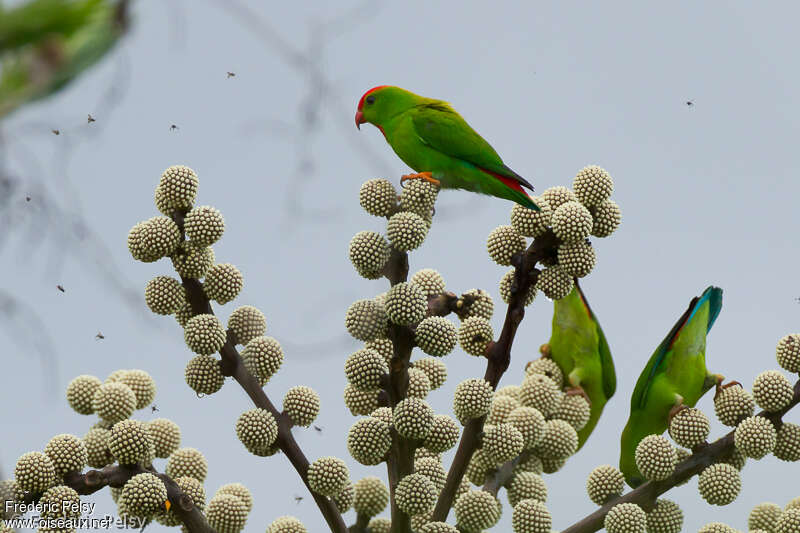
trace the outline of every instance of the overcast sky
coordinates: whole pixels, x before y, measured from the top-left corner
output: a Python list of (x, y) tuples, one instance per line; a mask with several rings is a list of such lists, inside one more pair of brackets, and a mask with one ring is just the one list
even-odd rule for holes
[[(175, 319), (150, 314), (143, 305), (143, 287), (152, 276), (172, 273), (169, 262), (135, 263), (124, 242), (131, 225), (156, 214), (152, 192), (164, 167), (188, 164), (200, 175), (198, 203), (219, 207), (227, 221), (225, 237), (215, 248), (217, 261), (237, 264), (246, 279), (240, 299), (216, 310), (224, 319), (237, 305), (257, 305), (268, 317), (268, 334), (283, 342), (287, 360), (265, 390), (277, 405), (289, 386), (311, 385), (322, 396), (321, 433), (300, 428), (294, 432), (309, 459), (331, 454), (347, 459), (353, 481), (365, 475), (385, 476), (385, 467), (361, 467), (346, 454), (345, 431), (355, 421), (342, 402), (344, 359), (356, 347), (342, 326), (349, 303), (385, 291), (388, 282), (361, 280), (347, 260), (347, 244), (355, 231), (383, 229), (383, 222), (360, 211), (357, 192), (363, 180), (381, 176), (397, 182), (406, 170), (374, 127), (353, 128), (357, 98), (372, 85), (393, 84), (448, 101), (494, 146), (508, 164), (541, 190), (567, 184), (582, 166), (598, 163), (612, 174), (624, 222), (615, 236), (594, 241), (599, 264), (582, 285), (606, 333), (617, 366), (618, 388), (589, 444), (559, 473), (546, 478), (555, 529), (561, 530), (596, 508), (583, 494), (586, 475), (600, 463), (616, 464), (632, 388), (644, 363), (692, 298), (711, 283), (724, 288), (724, 307), (708, 340), (708, 368), (750, 386), (758, 372), (777, 367), (773, 349), (780, 336), (798, 330), (798, 138), (797, 6), (789, 3), (709, 2), (492, 2), (371, 2), (313, 7), (296, 2), (171, 1), (135, 3), (133, 31), (103, 63), (59, 95), (25, 109), (3, 122), (3, 171), (24, 184), (14, 192), (12, 237), (0, 249), (0, 303), (16, 299), (17, 322), (4, 317), (0, 332), (8, 374), (0, 391), (5, 410), (0, 466), (7, 478), (19, 454), (41, 449), (54, 433), (84, 434), (95, 420), (73, 413), (62, 398), (65, 385), (77, 374), (107, 375), (117, 368), (144, 368), (158, 381), (158, 413), (138, 412), (136, 418), (168, 417), (182, 426), (184, 446), (200, 448), (210, 461), (207, 494), (227, 482), (244, 482), (256, 496), (246, 531), (262, 531), (278, 515), (295, 514), (315, 533), (325, 524), (285, 456), (255, 458), (235, 439), (234, 420), (252, 405), (233, 381), (214, 396), (198, 399), (182, 380), (189, 353)], [(506, 270), (489, 261), (484, 245), (489, 231), (509, 221), (510, 202), (447, 190), (440, 194), (435, 221), (423, 247), (410, 256), (411, 269), (438, 268), (454, 292), (484, 287), (497, 299), (494, 328), (499, 332), (504, 312), (496, 285)], [(800, 493), (788, 467), (771, 457), (745, 466), (741, 496), (729, 508), (710, 507), (698, 497), (696, 480), (667, 494), (684, 508), (686, 532), (716, 519), (745, 530), (748, 511), (763, 500), (783, 504)], [(503, 385), (520, 382), (525, 363), (549, 337), (552, 305), (539, 297), (520, 327)], [(461, 380), (482, 375), (485, 363), (458, 351), (448, 357), (449, 382), (428, 398), (438, 412), (450, 412), (453, 388)], [(101, 514), (116, 511), (106, 490), (97, 496)], [(499, 530), (510, 530), (511, 510), (503, 494), (504, 514)], [(714, 416), (710, 393), (698, 405)], [(715, 421), (713, 438), (728, 431)]]

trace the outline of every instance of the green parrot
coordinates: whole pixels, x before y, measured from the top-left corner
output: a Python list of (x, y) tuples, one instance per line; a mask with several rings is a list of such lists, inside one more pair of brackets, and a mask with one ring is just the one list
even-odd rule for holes
[(580, 449), (584, 444), (596, 425), (607, 401), (614, 395), (616, 387), (615, 369), (607, 341), (597, 319), (576, 280), (575, 285), (570, 294), (559, 300), (554, 301), (554, 308), (551, 339), (542, 348), (543, 355), (551, 358), (557, 364), (564, 375), (568, 385), (567, 394), (583, 394), (590, 403), (590, 418), (586, 425), (578, 432)]
[(705, 360), (706, 338), (722, 307), (722, 289), (710, 285), (701, 296), (692, 299), (687, 309), (655, 351), (637, 381), (631, 400), (631, 413), (621, 436), (620, 468), (630, 486), (634, 488), (644, 482), (635, 462), (635, 448), (646, 435), (661, 434), (667, 429), (672, 416), (685, 407), (693, 407), (708, 390), (722, 381), (722, 376), (708, 373)]
[(446, 102), (423, 97), (394, 86), (378, 86), (366, 92), (360, 99), (355, 117), (357, 127), (364, 123), (371, 123), (379, 129), (397, 155), (417, 173), (402, 176), (401, 183), (408, 179), (423, 179), (444, 188), (461, 189), (511, 200), (525, 207), (539, 211), (538, 207), (522, 187), (534, 190), (531, 184), (504, 164), (497, 152)]

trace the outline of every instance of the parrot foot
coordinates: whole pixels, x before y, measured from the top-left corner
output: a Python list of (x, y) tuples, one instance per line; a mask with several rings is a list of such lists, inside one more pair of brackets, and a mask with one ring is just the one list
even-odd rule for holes
[(417, 173), (402, 175), (400, 181), (402, 185), (405, 181), (413, 179), (422, 179), (437, 186), (440, 186), (440, 181), (434, 178), (431, 172), (421, 172)]
[(540, 353), (543, 358), (551, 358), (551, 349), (549, 343), (545, 343), (541, 345), (539, 349)]
[(582, 387), (578, 386), (573, 386), (565, 390), (565, 394), (568, 396), (582, 396), (587, 402), (591, 407), (591, 401), (588, 395)]
[(733, 386), (737, 386), (743, 387), (741, 383), (737, 381), (733, 380), (728, 383), (723, 385), (719, 380), (716, 386), (715, 393), (715, 399), (723, 390)]

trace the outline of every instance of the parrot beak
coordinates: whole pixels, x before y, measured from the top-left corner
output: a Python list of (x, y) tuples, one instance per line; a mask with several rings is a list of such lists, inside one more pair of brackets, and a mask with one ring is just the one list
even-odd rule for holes
[(360, 130), (360, 124), (365, 123), (366, 121), (363, 116), (363, 112), (361, 111), (357, 111), (355, 115), (355, 123), (358, 129)]

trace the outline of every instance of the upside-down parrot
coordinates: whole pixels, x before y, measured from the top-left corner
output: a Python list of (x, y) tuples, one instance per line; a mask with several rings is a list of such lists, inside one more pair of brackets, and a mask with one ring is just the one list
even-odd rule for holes
[(576, 280), (573, 290), (564, 298), (554, 301), (554, 308), (551, 337), (543, 352), (558, 365), (564, 376), (568, 393), (579, 391), (586, 396), (590, 404), (590, 418), (584, 427), (578, 432), (579, 448), (584, 444), (596, 425), (605, 405), (615, 392), (616, 386), (615, 369), (608, 344), (598, 321)]
[(694, 297), (686, 310), (652, 355), (637, 382), (631, 398), (631, 413), (621, 436), (620, 469), (631, 488), (645, 482), (635, 463), (635, 451), (638, 444), (646, 435), (661, 434), (667, 429), (672, 416), (683, 407), (694, 407), (697, 402), (708, 390), (722, 381), (722, 376), (709, 373), (706, 368), (705, 354), (707, 333), (713, 325), (722, 307), (722, 289), (710, 285), (700, 297)]
[(530, 183), (507, 166), (490, 144), (481, 137), (447, 102), (420, 96), (395, 86), (378, 86), (367, 91), (359, 100), (355, 120), (357, 127), (364, 123), (371, 123), (378, 128), (397, 155), (417, 173), (402, 176), (401, 182), (410, 179), (424, 179), (443, 188), (461, 189), (511, 200), (525, 207), (536, 210), (540, 209), (522, 188), (534, 189)]

